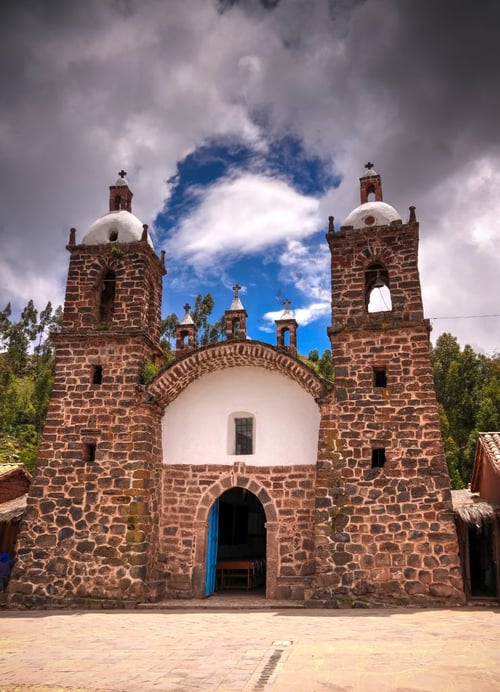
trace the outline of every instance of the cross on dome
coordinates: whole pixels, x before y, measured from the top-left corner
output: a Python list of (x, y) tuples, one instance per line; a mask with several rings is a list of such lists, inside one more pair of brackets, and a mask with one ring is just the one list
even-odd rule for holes
[(126, 178), (124, 177), (128, 174), (127, 173), (122, 167), (122, 170), (117, 174), (122, 178)]
[(232, 288), (233, 288), (234, 294), (235, 299), (238, 299), (239, 295), (239, 291), (241, 290), (241, 286), (239, 284), (235, 284)]
[(369, 170), (372, 170), (370, 169), (374, 168), (374, 164), (372, 162), (368, 161), (365, 165), (365, 168)]

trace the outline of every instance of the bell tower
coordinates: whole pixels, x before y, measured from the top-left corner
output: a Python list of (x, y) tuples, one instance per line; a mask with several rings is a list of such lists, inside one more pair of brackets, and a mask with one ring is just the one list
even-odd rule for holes
[[(378, 600), (423, 603), (450, 597), (463, 602), (456, 533), (452, 517), (450, 485), (443, 449), (430, 358), (429, 321), (424, 318), (418, 264), (419, 227), (413, 207), (406, 223), (394, 208), (383, 201), (381, 179), (370, 163), (360, 181), (360, 206), (351, 212), (338, 231), (331, 216), (326, 237), (331, 253), (332, 321), (329, 331), (335, 375), (335, 415), (329, 448), (323, 453), (318, 474), (318, 494), (328, 498), (329, 511), (318, 513), (316, 533), (319, 544), (329, 544), (329, 553), (323, 552), (318, 564), (322, 584), (315, 597)], [(358, 564), (354, 572), (345, 565)]]
[(237, 284), (233, 286), (234, 296), (230, 308), (224, 312), (225, 322), (225, 328), (226, 338), (229, 340), (244, 340), (247, 338), (246, 329), (246, 323), (247, 313), (243, 305), (239, 296), (239, 291), (241, 290), (241, 286)]
[(145, 597), (149, 556), (145, 536), (151, 533), (150, 508), (156, 501), (152, 478), (154, 461), (159, 455), (159, 413), (145, 395), (142, 379), (146, 364), (162, 361), (159, 345), (162, 278), (165, 273), (164, 254), (157, 258), (147, 229), (131, 211), (132, 193), (122, 171), (115, 185), (110, 186), (110, 211), (93, 223), (78, 244), (75, 229), (71, 229), (68, 249), (70, 256), (62, 328), (56, 339), (54, 384), (34, 478), (29, 494), (27, 517), (36, 516), (36, 522), (28, 521), (19, 538), (18, 569), (12, 576), (11, 599), (34, 605), (90, 598), (113, 599)]

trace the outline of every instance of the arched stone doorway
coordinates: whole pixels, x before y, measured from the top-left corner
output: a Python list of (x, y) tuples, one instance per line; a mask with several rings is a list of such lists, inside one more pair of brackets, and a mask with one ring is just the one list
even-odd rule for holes
[(245, 488), (234, 487), (225, 491), (212, 506), (209, 516), (207, 544), (206, 577), (205, 594), (209, 596), (215, 593), (244, 592), (265, 596), (266, 572), (266, 517), (264, 509), (258, 497)]
[[(207, 596), (207, 586), (212, 580), (215, 594), (230, 590), (259, 592), (267, 598), (274, 598), (276, 591), (277, 561), (277, 520), (276, 509), (268, 493), (253, 480), (239, 476), (237, 485), (229, 478), (224, 479), (206, 492), (197, 512), (196, 570), (204, 576), (194, 584), (195, 596), (201, 598)], [(215, 558), (213, 549), (214, 533), (213, 516), (216, 508), (217, 529)]]

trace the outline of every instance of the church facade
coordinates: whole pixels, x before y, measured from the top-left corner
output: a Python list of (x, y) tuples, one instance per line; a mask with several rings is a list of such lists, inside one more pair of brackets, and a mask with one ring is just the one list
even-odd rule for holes
[[(55, 380), (43, 438), (17, 548), (17, 563), (8, 589), (11, 607), (39, 607), (82, 604), (93, 598), (109, 606), (170, 598), (203, 598), (227, 589), (254, 589), (268, 599), (298, 600), (317, 606), (427, 605), (463, 603), (464, 596), (448, 474), (442, 444), (429, 353), (429, 322), (424, 319), (418, 269), (418, 226), (412, 206), (407, 223), (383, 200), (380, 176), (370, 167), (360, 181), (361, 203), (335, 232), (332, 216), (326, 237), (331, 253), (332, 318), (330, 330), (335, 382), (324, 380), (297, 356), (296, 322), (287, 307), (277, 325), (277, 346), (246, 338), (246, 313), (235, 286), (234, 300), (226, 313), (226, 340), (199, 349), (188, 305), (177, 329), (175, 361), (146, 382), (146, 370), (165, 361), (159, 345), (164, 253), (157, 257), (147, 230), (132, 213), (132, 193), (123, 173), (110, 188), (109, 212), (92, 224), (79, 243), (72, 228), (67, 248), (70, 254), (62, 330), (56, 337)], [(382, 287), (390, 296), (386, 311), (370, 312), (370, 295)]]

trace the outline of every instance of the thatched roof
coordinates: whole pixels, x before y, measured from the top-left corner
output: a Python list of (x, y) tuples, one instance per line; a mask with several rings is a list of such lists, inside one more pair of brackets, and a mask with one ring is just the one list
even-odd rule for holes
[(453, 511), (466, 523), (475, 525), (479, 527), (484, 522), (495, 518), (496, 510), (500, 509), (498, 505), (491, 504), (481, 499), (478, 493), (473, 493), (469, 490), (451, 490)]
[(8, 478), (12, 475), (19, 473), (23, 475), (31, 482), (32, 478), (31, 474), (28, 472), (23, 464), (18, 462), (0, 462), (0, 481), (6, 480)]
[(27, 500), (27, 493), (12, 500), (10, 500), (0, 504), (0, 523), (6, 523), (21, 517), (26, 508)]

